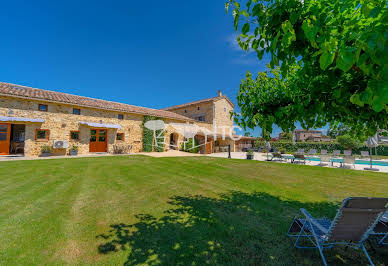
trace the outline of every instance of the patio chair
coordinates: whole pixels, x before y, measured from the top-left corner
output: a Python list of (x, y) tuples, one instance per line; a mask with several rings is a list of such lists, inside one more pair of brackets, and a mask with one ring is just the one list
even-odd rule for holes
[(361, 158), (365, 158), (368, 157), (369, 159), (369, 151), (361, 151)]
[(323, 155), (327, 155), (328, 154), (327, 150), (321, 150), (320, 154)]
[(341, 152), (340, 150), (334, 150), (333, 152), (333, 156), (339, 156)]
[(275, 159), (281, 161), (283, 161), (284, 158), (283, 157), (280, 153), (274, 152), (275, 153), (271, 153), (272, 156), (273, 157), (268, 160), (270, 161), (274, 161)]
[[(332, 221), (326, 218), (315, 219), (303, 207), (301, 211), (304, 216), (303, 218), (295, 218), (289, 229), (287, 236), (295, 238), (294, 247), (307, 249), (308, 248), (318, 249), (324, 265), (327, 265), (326, 259), (323, 252), (326, 249), (332, 248), (338, 245), (344, 245), (356, 249), (362, 249), (370, 264), (374, 265), (364, 245), (364, 243), (373, 230), (380, 218), (386, 210), (386, 206), (388, 202), (388, 198), (380, 198), (352, 197), (344, 200), (335, 217)], [(299, 243), (304, 239), (309, 240), (312, 245), (308, 246)]]
[(320, 157), (320, 164), (319, 162), (318, 166), (325, 166), (329, 165), (330, 161), (330, 156), (326, 154), (321, 154)]
[(300, 162), (304, 164), (306, 163), (306, 157), (302, 154), (294, 154), (293, 157), (294, 155), (294, 160), (293, 158), (292, 163)]
[(344, 150), (344, 155), (347, 156), (351, 156), (352, 154), (352, 150)]
[(299, 154), (304, 154), (304, 149), (298, 149), (297, 152)]
[(310, 155), (316, 155), (317, 154), (317, 150), (315, 149), (310, 149), (308, 153)]
[(384, 245), (388, 246), (388, 210), (380, 219), (379, 221), (374, 228), (372, 233), (371, 234), (373, 235), (382, 236), (382, 237), (378, 243), (380, 245)]
[(344, 167), (345, 168), (347, 164), (349, 164), (351, 168), (352, 165), (354, 169), (355, 167), (355, 157), (347, 155), (344, 155), (344, 159), (342, 167)]

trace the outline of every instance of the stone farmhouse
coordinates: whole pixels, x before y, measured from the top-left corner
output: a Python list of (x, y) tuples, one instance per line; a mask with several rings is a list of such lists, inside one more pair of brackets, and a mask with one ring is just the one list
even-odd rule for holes
[[(230, 145), (232, 151), (237, 150), (239, 143), (245, 139), (236, 140), (233, 129), (233, 120), (230, 114), (234, 107), (233, 103), (220, 92), (216, 97), (170, 107), (160, 110), (80, 96), (0, 82), (0, 155), (23, 155), (31, 157), (40, 156), (42, 146), (52, 146), (52, 155), (67, 155), (73, 146), (78, 146), (78, 154), (101, 153), (113, 153), (118, 145), (129, 147), (131, 153), (142, 152), (143, 148), (143, 122), (144, 116), (152, 116), (163, 120), (166, 126), (164, 133), (164, 150), (179, 149), (182, 143), (187, 140), (180, 130), (175, 126), (169, 125), (192, 125), (202, 129), (194, 135), (201, 145), (201, 153), (210, 153), (224, 150), (226, 146)], [(232, 132), (230, 135), (224, 133)]]

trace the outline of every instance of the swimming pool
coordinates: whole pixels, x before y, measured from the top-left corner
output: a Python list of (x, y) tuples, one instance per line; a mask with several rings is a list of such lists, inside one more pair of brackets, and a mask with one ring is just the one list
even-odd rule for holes
[[(381, 166), (388, 166), (388, 161), (372, 160), (372, 165)], [(370, 161), (369, 160), (357, 159), (355, 160), (355, 164), (366, 165), (370, 165)], [(331, 158), (331, 161), (335, 163), (343, 163), (343, 159), (341, 158)], [(319, 162), (321, 158), (317, 157), (306, 157), (307, 160), (311, 161), (315, 161)], [(282, 156), (287, 159), (291, 159), (295, 158), (292, 156), (286, 155)]]
[[(372, 160), (372, 165), (384, 166), (388, 166), (388, 161)], [(366, 165), (370, 165), (370, 160), (355, 159), (355, 164)], [(340, 158), (332, 158), (331, 161), (335, 163), (343, 163), (344, 160)], [(320, 161), (320, 158), (318, 157), (307, 157), (306, 156), (307, 160), (314, 161)]]

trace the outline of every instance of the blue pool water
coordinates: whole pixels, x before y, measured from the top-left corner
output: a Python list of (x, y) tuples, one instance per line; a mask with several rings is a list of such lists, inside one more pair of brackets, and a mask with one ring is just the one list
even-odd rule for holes
[[(388, 166), (388, 162), (386, 161), (384, 161), (372, 160), (372, 165), (384, 166)], [(370, 161), (368, 160), (356, 159), (355, 162), (355, 164), (366, 165), (370, 165)], [(331, 161), (336, 163), (340, 163), (343, 162), (343, 159), (339, 158), (332, 158)], [(307, 157), (306, 156), (307, 160), (314, 161), (320, 161), (320, 158), (316, 157)]]
[[(388, 161), (386, 161), (372, 160), (372, 165), (381, 166), (388, 166)], [(356, 159), (355, 162), (356, 164), (365, 165), (370, 165), (370, 161), (368, 160)], [(342, 163), (343, 161), (343, 159), (339, 158), (332, 158), (331, 161), (335, 163)], [(320, 161), (320, 158), (318, 157), (305, 157), (310, 161)], [(293, 159), (293, 156), (283, 156), (288, 159)]]

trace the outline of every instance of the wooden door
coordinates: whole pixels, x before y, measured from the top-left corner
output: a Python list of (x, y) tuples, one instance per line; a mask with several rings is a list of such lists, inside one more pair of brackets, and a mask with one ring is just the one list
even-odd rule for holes
[(2, 124), (4, 123), (0, 124), (0, 155), (9, 155), (10, 145), (10, 133), (11, 125), (9, 124)]
[(205, 153), (207, 154), (211, 154), (212, 150), (212, 143), (213, 142), (209, 141), (207, 143), (206, 141), (205, 148)]
[(91, 129), (90, 134), (90, 141), (89, 152), (107, 152), (107, 129)]

